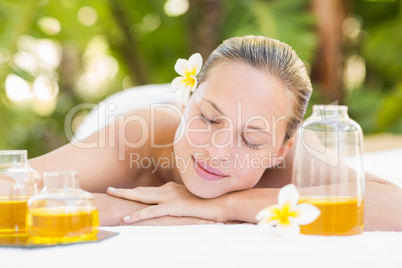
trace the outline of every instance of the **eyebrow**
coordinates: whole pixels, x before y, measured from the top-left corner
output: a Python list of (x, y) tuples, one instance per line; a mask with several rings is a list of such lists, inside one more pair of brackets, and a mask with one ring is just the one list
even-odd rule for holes
[(207, 102), (216, 110), (221, 114), (224, 115), (224, 114), (215, 103), (210, 100), (203, 98), (202, 99)]
[[(266, 134), (270, 135), (270, 133), (266, 131), (265, 132), (265, 128), (256, 127), (256, 126), (249, 125), (244, 127), (247, 127), (245, 128), (256, 130), (262, 133), (266, 133)], [(216, 110), (221, 114), (224, 115), (224, 114), (214, 102), (210, 100), (203, 98), (201, 99), (207, 102)]]

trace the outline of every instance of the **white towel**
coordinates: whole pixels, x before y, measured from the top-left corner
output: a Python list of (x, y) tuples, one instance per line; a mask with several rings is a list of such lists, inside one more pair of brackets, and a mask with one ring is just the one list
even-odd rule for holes
[[(79, 141), (107, 125), (106, 124), (111, 122), (120, 115), (124, 115), (133, 110), (155, 103), (180, 103), (182, 94), (180, 90), (173, 93), (169, 92), (170, 84), (156, 84), (152, 85), (140, 86), (127, 89), (116, 93), (110, 96), (95, 106), (80, 125), (74, 135)], [(82, 107), (91, 106), (91, 104), (86, 105), (84, 103)]]
[(361, 235), (343, 237), (339, 236), (331, 237), (302, 235), (287, 237), (276, 237), (260, 231), (258, 226), (246, 224), (239, 225), (213, 225), (142, 227), (111, 227), (102, 229), (121, 233), (116, 236), (98, 243), (91, 243), (36, 249), (0, 248), (0, 259), (1, 267), (36, 267), (40, 268), (55, 267), (173, 267), (197, 268), (248, 267), (354, 267), (402, 267), (402, 254), (399, 246), (402, 240), (402, 232), (367, 232)]

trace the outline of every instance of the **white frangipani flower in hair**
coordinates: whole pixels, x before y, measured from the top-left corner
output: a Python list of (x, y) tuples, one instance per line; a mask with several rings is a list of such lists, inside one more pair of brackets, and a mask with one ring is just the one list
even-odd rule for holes
[(279, 192), (278, 197), (278, 204), (270, 206), (264, 209), (257, 214), (256, 219), (259, 220), (258, 225), (278, 228), (289, 233), (300, 233), (300, 225), (304, 225), (309, 224), (316, 220), (321, 213), (317, 207), (311, 204), (301, 203), (303, 204), (298, 204), (299, 198), (299, 194), (296, 188), (293, 184), (285, 185)]
[(197, 74), (200, 72), (203, 62), (202, 56), (198, 53), (194, 53), (196, 54), (191, 55), (188, 60), (184, 59), (178, 59), (175, 65), (175, 70), (180, 76), (175, 78), (171, 83), (170, 92), (174, 92), (180, 89), (184, 90), (183, 91), (182, 100), (183, 105), (186, 105), (190, 97), (191, 92), (194, 92), (197, 86)]

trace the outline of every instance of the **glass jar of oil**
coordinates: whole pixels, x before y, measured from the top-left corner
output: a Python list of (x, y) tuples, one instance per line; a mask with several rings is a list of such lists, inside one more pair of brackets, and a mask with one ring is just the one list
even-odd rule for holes
[(363, 140), (362, 130), (358, 123), (349, 118), (346, 106), (336, 105), (314, 105), (312, 115), (304, 122), (297, 135), (292, 178), (292, 182), (298, 188), (300, 195), (300, 202), (313, 204), (320, 209), (321, 215), (312, 223), (301, 227), (301, 233), (317, 235), (355, 235), (363, 232), (364, 191), (365, 179), (362, 160)]
[(93, 195), (79, 188), (79, 183), (76, 172), (72, 171), (65, 171), (61, 172), (46, 172), (43, 174), (44, 180), (44, 187), (40, 193), (31, 197), (28, 201), (27, 226), (29, 237), (29, 243), (36, 244), (55, 244), (79, 242), (96, 240), (99, 224), (98, 212)]
[(22, 236), (26, 235), (26, 220), (27, 202), (30, 197), (38, 192), (41, 184), (41, 176), (27, 164), (27, 150), (1, 150), (0, 153), (0, 237), (9, 236)]

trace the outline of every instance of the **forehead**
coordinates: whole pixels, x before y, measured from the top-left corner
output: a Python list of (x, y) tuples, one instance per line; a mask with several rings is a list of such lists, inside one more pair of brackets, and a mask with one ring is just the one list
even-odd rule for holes
[(277, 117), (282, 116), (287, 114), (287, 105), (286, 90), (280, 80), (262, 71), (243, 63), (223, 62), (213, 67), (209, 72), (207, 79), (201, 83), (196, 92), (199, 97), (211, 100), (228, 116), (235, 115), (238, 111), (239, 102), (242, 110), (242, 119), (249, 118), (253, 116), (262, 116), (271, 121), (272, 116)]

